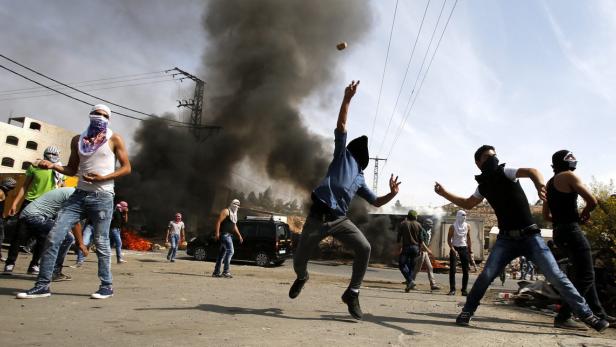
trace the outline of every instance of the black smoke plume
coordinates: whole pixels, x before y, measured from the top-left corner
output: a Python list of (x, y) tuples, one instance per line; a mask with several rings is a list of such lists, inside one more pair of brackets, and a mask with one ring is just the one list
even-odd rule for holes
[(139, 147), (137, 154), (132, 157), (133, 175), (118, 183), (118, 194), (140, 207), (146, 223), (152, 227), (162, 228), (176, 210), (200, 219), (211, 213), (214, 201), (223, 186), (230, 188), (235, 164), (248, 160), (257, 172), (266, 172), (270, 181), (287, 183), (306, 193), (303, 198), (308, 198), (308, 193), (324, 175), (331, 156), (337, 106), (331, 108), (332, 138), (324, 139), (310, 132), (310, 115), (306, 115), (307, 123), (302, 122), (300, 105), (308, 96), (320, 93), (333, 82), (340, 83), (340, 97), (345, 84), (338, 72), (341, 55), (335, 48), (337, 41), (358, 42), (370, 27), (371, 17), (366, 1), (350, 0), (265, 0), (255, 1), (233, 0), (208, 0), (202, 22), (208, 43), (203, 55), (202, 79), (207, 83), (205, 122), (222, 126), (222, 132), (203, 142), (194, 141), (186, 129), (169, 127), (160, 120), (148, 121), (138, 130), (135, 139)]

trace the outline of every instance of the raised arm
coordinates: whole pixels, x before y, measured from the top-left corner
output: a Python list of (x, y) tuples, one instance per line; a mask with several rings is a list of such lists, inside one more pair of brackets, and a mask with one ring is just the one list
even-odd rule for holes
[(353, 81), (345, 88), (343, 100), (341, 105), (337, 122), (337, 129), (339, 132), (346, 133), (346, 126), (348, 115), (348, 111), (351, 99), (355, 94), (360, 81)]
[(518, 168), (516, 175), (517, 178), (530, 178), (534, 184), (540, 199), (545, 202), (546, 200), (546, 189), (543, 176), (537, 169), (533, 168)]
[(479, 198), (473, 195), (467, 198), (464, 198), (453, 194), (448, 191), (439, 183), (435, 181), (434, 191), (439, 195), (458, 206), (464, 209), (469, 210), (473, 208), (482, 202), (484, 198)]

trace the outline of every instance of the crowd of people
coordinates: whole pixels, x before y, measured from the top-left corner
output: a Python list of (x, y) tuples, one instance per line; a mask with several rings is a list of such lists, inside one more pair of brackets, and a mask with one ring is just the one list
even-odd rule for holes
[[(464, 209), (457, 212), (455, 221), (448, 231), (447, 240), (450, 250), (449, 295), (456, 295), (456, 268), (459, 260), (463, 268), (461, 295), (466, 296), (466, 302), (456, 320), (459, 325), (468, 326), (488, 288), (512, 260), (521, 257), (537, 266), (562, 297), (564, 307), (555, 318), (554, 327), (569, 329), (583, 329), (580, 324), (572, 319), (574, 314), (582, 323), (600, 332), (616, 321), (605, 312), (597, 297), (590, 246), (580, 228), (580, 223), (588, 221), (597, 201), (574, 172), (578, 160), (570, 151), (557, 151), (552, 158), (554, 175), (546, 185), (540, 172), (533, 168), (513, 168), (500, 164), (494, 146), (483, 145), (474, 153), (474, 162), (481, 171), (475, 178), (478, 184), (473, 194), (467, 198), (454, 194), (437, 182), (434, 187), (435, 193)], [(114, 203), (114, 180), (129, 174), (131, 167), (122, 138), (108, 128), (111, 111), (106, 105), (95, 105), (91, 111), (89, 128), (72, 140), (70, 158), (66, 167), (60, 163), (58, 148), (51, 147), (45, 150), (44, 158), (27, 171), (25, 184), (21, 186), (9, 214), (19, 216), (19, 224), (26, 232), (13, 237), (4, 272), (12, 272), (22, 239), (32, 236), (37, 240), (28, 272), (38, 274), (34, 287), (17, 295), (18, 298), (49, 297), (51, 281), (69, 277), (62, 273), (62, 262), (71, 244), (76, 240), (79, 250), (78, 267), (88, 254), (88, 244), (92, 239), (96, 247), (100, 285), (91, 298), (102, 299), (113, 296), (110, 237), (116, 248), (117, 263), (123, 263), (120, 230), (128, 221), (128, 205), (124, 202)], [(296, 300), (309, 280), (308, 259), (323, 238), (333, 236), (354, 252), (351, 280), (341, 297), (353, 319), (362, 319), (363, 313), (359, 301), (361, 285), (369, 262), (371, 247), (365, 236), (347, 216), (351, 202), (356, 194), (376, 208), (385, 205), (398, 194), (401, 182), (392, 174), (389, 180), (390, 192), (378, 197), (366, 184), (363, 173), (369, 162), (368, 137), (362, 136), (347, 142), (348, 110), (360, 83), (353, 81), (345, 89), (334, 133), (334, 150), (332, 160), (323, 179), (311, 193), (312, 203), (292, 262), (296, 277), (289, 290), (289, 297)], [(405, 291), (413, 291), (418, 270), (426, 264), (431, 290), (440, 289), (434, 279), (430, 259), (431, 230), (419, 224), (416, 211), (410, 211), (398, 228), (398, 240), (401, 244), (399, 263), (405, 282)], [(469, 268), (473, 264), (471, 228), (466, 221), (466, 212), (485, 200), (490, 203), (498, 219), (499, 235), (481, 273), (468, 292)], [(532, 181), (543, 204), (543, 216), (554, 224), (554, 241), (558, 247), (567, 252), (576, 270), (571, 279), (562, 272), (540, 234), (540, 230), (533, 220), (526, 195), (519, 182), (522, 177)], [(240, 206), (240, 200), (233, 200), (228, 208), (222, 210), (215, 225), (215, 237), (220, 243), (220, 249), (212, 277), (231, 277), (230, 262), (234, 252), (233, 234), (243, 241), (237, 226), (237, 212)], [(166, 240), (170, 245), (167, 260), (174, 263), (178, 247), (185, 239), (185, 227), (181, 214), (177, 213), (167, 227)], [(77, 188), (60, 188), (61, 175), (80, 176)], [(0, 185), (0, 202), (16, 185), (15, 180), (5, 179)], [(587, 205), (578, 213), (577, 197), (582, 197)]]

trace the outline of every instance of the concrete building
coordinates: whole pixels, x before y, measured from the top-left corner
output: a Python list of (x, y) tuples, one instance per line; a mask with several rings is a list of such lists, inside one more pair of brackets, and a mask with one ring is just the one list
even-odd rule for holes
[(43, 151), (49, 146), (57, 146), (60, 150), (60, 155), (62, 163), (67, 164), (70, 153), (70, 142), (75, 133), (66, 129), (28, 117), (17, 117), (13, 118), (9, 118), (7, 123), (0, 123), (0, 174), (23, 174), (30, 164), (36, 160), (43, 158)]

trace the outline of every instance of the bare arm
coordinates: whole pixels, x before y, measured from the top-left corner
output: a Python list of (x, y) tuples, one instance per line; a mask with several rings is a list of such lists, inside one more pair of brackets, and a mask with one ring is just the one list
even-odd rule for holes
[(352, 81), (345, 89), (343, 100), (341, 105), (337, 122), (337, 129), (339, 132), (346, 133), (346, 126), (348, 115), (348, 111), (351, 99), (355, 94), (358, 86), (360, 82)]
[(64, 166), (52, 163), (46, 160), (42, 160), (38, 163), (38, 167), (46, 169), (52, 169), (64, 175), (69, 176), (74, 176), (78, 173), (79, 162), (78, 149), (79, 135), (73, 137), (71, 141), (71, 151), (68, 164)]
[(181, 242), (185, 240), (185, 226), (182, 226), (180, 233), (180, 242)]
[(450, 248), (450, 250), (456, 253), (455, 249), (452, 243), (452, 241), (454, 229), (453, 225), (451, 225), (448, 231), (447, 242)]
[(471, 227), (472, 226), (468, 225), (467, 242), (469, 253), (469, 254), (472, 253), (472, 248), (471, 231)]
[(396, 176), (394, 180), (394, 178), (393, 174), (392, 174), (389, 181), (390, 191), (389, 193), (383, 196), (379, 197), (374, 201), (373, 206), (378, 207), (380, 207), (384, 205), (390, 201), (398, 194), (399, 190), (399, 186), (403, 183), (398, 181), (398, 176)]
[(20, 202), (24, 200), (25, 192), (29, 187), (33, 179), (33, 177), (32, 176), (28, 176), (25, 181), (23, 185), (18, 189), (17, 194), (8, 213), (9, 216), (14, 216), (17, 212), (17, 207)]
[(128, 223), (128, 211), (124, 211), (123, 214), (123, 220), (125, 224)]
[(224, 220), (226, 218), (229, 216), (229, 212), (227, 209), (223, 209), (220, 214), (217, 220), (215, 227), (215, 239), (218, 240), (220, 239), (220, 228), (221, 224)]
[(543, 218), (547, 221), (552, 222), (552, 217), (550, 212), (549, 205), (549, 204), (547, 200), (543, 202), (542, 208), (542, 212)]
[(483, 198), (478, 198), (473, 195), (467, 198), (463, 198), (459, 196), (453, 194), (449, 192), (439, 183), (435, 181), (434, 191), (439, 195), (458, 206), (468, 210), (472, 209), (483, 201)]
[(572, 190), (578, 193), (584, 200), (586, 204), (581, 214), (581, 218), (582, 224), (590, 219), (590, 213), (596, 208), (598, 204), (597, 200), (583, 183), (579, 177), (575, 173), (571, 172), (571, 174), (567, 176), (568, 181), (570, 182), (570, 186)]
[(546, 189), (543, 176), (537, 169), (531, 168), (519, 168), (516, 174), (516, 177), (521, 178), (530, 178), (534, 185), (537, 190), (539, 198), (543, 201), (546, 201)]
[(82, 228), (80, 223), (77, 223), (73, 226), (72, 231), (79, 249), (81, 250), (83, 254), (87, 257), (89, 253), (89, 251), (88, 247), (84, 244), (83, 239)]
[(233, 229), (238, 238), (241, 244), (242, 242), (243, 244), (243, 238), (237, 226), (238, 225), (234, 223), (234, 225)]

